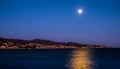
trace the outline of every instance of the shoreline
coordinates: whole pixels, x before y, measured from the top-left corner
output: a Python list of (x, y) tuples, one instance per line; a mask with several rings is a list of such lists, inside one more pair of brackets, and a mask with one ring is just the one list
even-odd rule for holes
[[(74, 48), (0, 48), (1, 49), (103, 49), (104, 47), (100, 47), (96, 48), (98, 47), (94, 48), (83, 48), (78, 47)], [(113, 48), (111, 47), (105, 47), (107, 48)]]

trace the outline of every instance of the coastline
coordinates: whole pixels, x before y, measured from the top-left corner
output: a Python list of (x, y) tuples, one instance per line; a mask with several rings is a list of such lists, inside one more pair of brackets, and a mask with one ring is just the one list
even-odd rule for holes
[(15, 39), (1, 38), (0, 39), (0, 49), (70, 49), (85, 48), (111, 48), (111, 47), (103, 45), (96, 45), (86, 44), (82, 44), (75, 42), (57, 42), (49, 40), (35, 39), (31, 40), (27, 40)]

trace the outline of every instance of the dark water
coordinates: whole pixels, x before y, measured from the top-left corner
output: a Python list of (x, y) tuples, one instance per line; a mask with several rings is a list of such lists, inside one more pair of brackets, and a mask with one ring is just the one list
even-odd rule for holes
[(120, 69), (120, 49), (47, 49), (43, 50), (31, 49), (21, 50), (23, 49), (19, 50), (0, 50), (0, 69)]

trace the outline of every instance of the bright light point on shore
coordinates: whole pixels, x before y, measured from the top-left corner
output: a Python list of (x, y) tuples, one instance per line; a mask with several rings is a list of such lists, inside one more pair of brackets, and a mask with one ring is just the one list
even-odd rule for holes
[(78, 9), (78, 13), (81, 14), (83, 13), (83, 10), (82, 9)]

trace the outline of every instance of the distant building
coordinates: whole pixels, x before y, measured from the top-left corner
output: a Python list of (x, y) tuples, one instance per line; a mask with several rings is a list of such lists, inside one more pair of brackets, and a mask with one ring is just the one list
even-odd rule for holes
[(7, 47), (5, 46), (0, 46), (1, 49), (5, 49)]

